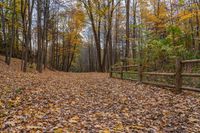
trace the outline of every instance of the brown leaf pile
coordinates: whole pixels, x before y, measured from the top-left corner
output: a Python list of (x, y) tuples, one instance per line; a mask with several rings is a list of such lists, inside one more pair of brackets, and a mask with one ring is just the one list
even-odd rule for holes
[(154, 133), (161, 132), (174, 132), (179, 133), (200, 132), (200, 94), (195, 92), (184, 92), (178, 96), (168, 90), (145, 85), (139, 85), (133, 82), (125, 81), (114, 79), (110, 79), (107, 74), (95, 73), (70, 73), (46, 71), (42, 74), (36, 73), (23, 73), (12, 67), (7, 67), (4, 63), (0, 62), (0, 132), (53, 132), (57, 133), (68, 132), (92, 132), (90, 133), (100, 132), (104, 133), (115, 132), (139, 133), (144, 132)]

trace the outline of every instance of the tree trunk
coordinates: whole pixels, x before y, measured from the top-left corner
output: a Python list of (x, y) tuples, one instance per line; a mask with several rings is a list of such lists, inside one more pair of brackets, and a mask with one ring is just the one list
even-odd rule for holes
[(42, 54), (43, 50), (42, 47), (43, 49), (42, 44), (42, 34), (41, 19), (41, 11), (42, 13), (41, 9), (42, 11), (41, 7), (42, 9), (41, 5), (42, 7), (42, 2), (41, 0), (37, 0), (37, 29), (38, 29), (37, 33), (38, 31), (37, 35), (38, 39), (37, 37), (38, 48), (38, 52), (37, 63), (37, 68), (38, 72), (40, 72), (41, 74), (42, 70), (42, 62), (43, 64), (42, 59)]
[[(5, 13), (3, 7), (0, 7), (1, 11), (1, 21), (2, 25), (1, 28), (2, 26), (3, 40), (3, 45), (5, 48), (5, 63), (9, 64), (8, 63), (8, 46), (7, 41), (6, 30), (6, 26)], [(4, 3), (4, 0), (1, 0), (2, 3)]]
[(12, 6), (13, 6), (12, 22), (12, 26), (11, 30), (12, 28), (11, 41), (10, 45), (9, 50), (8, 65), (10, 65), (13, 52), (13, 48), (15, 41), (15, 21), (16, 9), (15, 11), (16, 7), (16, 0), (13, 0)]
[(130, 37), (129, 22), (130, 8), (130, 0), (127, 0), (126, 3), (126, 47), (125, 58), (128, 58), (129, 57), (129, 53), (130, 41), (129, 42)]

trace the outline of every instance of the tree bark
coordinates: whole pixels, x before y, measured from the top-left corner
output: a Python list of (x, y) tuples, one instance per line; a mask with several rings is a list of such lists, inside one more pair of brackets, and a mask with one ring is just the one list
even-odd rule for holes
[(41, 0), (37, 0), (37, 29), (38, 29), (37, 33), (38, 31), (37, 36), (38, 50), (37, 64), (37, 68), (38, 72), (40, 72), (41, 74), (42, 70), (42, 62), (43, 64), (42, 59), (42, 54), (43, 50), (42, 47), (43, 49), (42, 44), (42, 30), (41, 23), (41, 19), (42, 15), (41, 17), (42, 9), (41, 10), (42, 6), (42, 2)]
[[(6, 28), (6, 24), (5, 13), (3, 7), (0, 8), (1, 10), (1, 21), (2, 25), (1, 28), (2, 26), (3, 40), (3, 45), (5, 48), (5, 63), (9, 64), (8, 63), (8, 46), (7, 41)], [(2, 3), (4, 3), (4, 0), (1, 0)]]
[(129, 42), (130, 37), (129, 22), (130, 8), (130, 0), (127, 0), (126, 3), (126, 47), (125, 58), (128, 58), (129, 57), (129, 53), (130, 41)]

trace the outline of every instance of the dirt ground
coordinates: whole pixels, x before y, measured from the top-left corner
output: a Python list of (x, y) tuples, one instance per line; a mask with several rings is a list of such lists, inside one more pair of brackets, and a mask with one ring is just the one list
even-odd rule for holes
[(33, 71), (31, 72), (24, 73), (20, 71), (20, 61), (16, 59), (14, 61), (10, 67), (4, 64), (1, 57), (0, 62), (0, 132), (56, 132), (54, 133), (71, 132), (94, 133), (98, 132), (107, 133), (112, 132), (143, 133), (193, 133), (200, 133), (200, 93), (186, 91), (178, 95), (166, 89), (145, 85), (141, 85), (133, 82), (109, 78), (108, 74), (100, 73), (69, 73), (47, 70), (41, 74)]

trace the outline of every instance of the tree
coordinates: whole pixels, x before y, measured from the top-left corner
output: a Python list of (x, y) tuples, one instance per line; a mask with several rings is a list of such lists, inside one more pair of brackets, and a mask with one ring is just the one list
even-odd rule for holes
[(176, 1), (170, 0), (168, 1), (160, 0), (84, 0), (72, 1), (48, 0), (0, 0), (1, 23), (0, 26), (1, 30), (0, 37), (0, 53), (5, 55), (5, 62), (9, 65), (12, 57), (16, 57), (22, 59), (21, 67), (24, 72), (36, 65), (36, 70), (41, 73), (44, 69), (48, 68), (65, 71), (76, 70), (78, 69), (86, 71), (97, 71), (102, 72), (109, 71), (112, 65), (121, 64), (122, 59), (128, 59), (128, 63), (139, 61), (143, 61), (152, 65), (151, 61), (156, 68), (160, 65), (164, 65), (175, 56), (182, 56), (182, 58), (199, 58), (200, 54), (199, 34), (199, 13), (200, 5), (198, 1), (182, 0)]
[(129, 38), (130, 40), (130, 29), (129, 25), (130, 11), (130, 0), (126, 0), (126, 47), (125, 58), (128, 58), (129, 56), (130, 43)]
[[(114, 10), (115, 10), (117, 6), (120, 2), (120, 0), (116, 2), (116, 4), (115, 5), (114, 0), (110, 1), (104, 1), (104, 6), (103, 4), (102, 6), (100, 1), (90, 0), (81, 0), (86, 10), (86, 12), (88, 16), (91, 23), (93, 33), (96, 46), (97, 56), (99, 71), (103, 72), (107, 68), (105, 67), (106, 63), (106, 59), (108, 64), (110, 59), (110, 64), (112, 64), (112, 54), (109, 60), (108, 54), (108, 46), (110, 42), (110, 47), (109, 45), (110, 51), (112, 53), (111, 35), (113, 16)], [(104, 18), (106, 18), (107, 23), (104, 28), (106, 29), (105, 39), (104, 40), (105, 42), (103, 56), (103, 60), (102, 58), (102, 54), (101, 49), (102, 51), (101, 40), (101, 27), (103, 19)]]
[(3, 38), (2, 36), (3, 43), (2, 43), (5, 48), (5, 61), (8, 65), (8, 45), (7, 41), (6, 28), (6, 21), (5, 10), (4, 6), (6, 6), (6, 4), (4, 0), (1, 0), (2, 4), (0, 8), (1, 8), (1, 20), (2, 26), (1, 25), (2, 29)]

